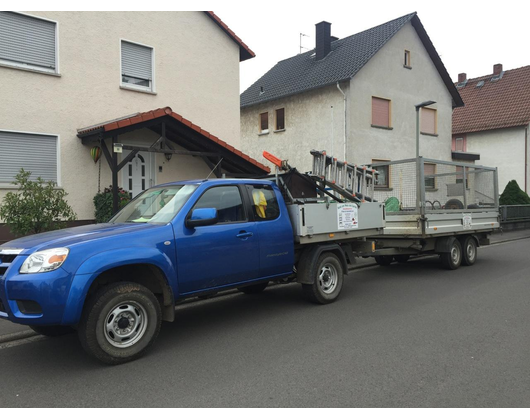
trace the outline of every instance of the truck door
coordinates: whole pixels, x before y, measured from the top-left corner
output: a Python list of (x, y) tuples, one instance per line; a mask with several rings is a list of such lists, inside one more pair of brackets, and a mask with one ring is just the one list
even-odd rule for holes
[(197, 201), (192, 210), (198, 208), (216, 208), (218, 213), (218, 223), (210, 226), (202, 226), (191, 229), (184, 227), (183, 235), (176, 240), (179, 289), (182, 294), (190, 293), (206, 289), (237, 283), (256, 278), (259, 270), (259, 242), (256, 230), (256, 222), (249, 219), (240, 189), (237, 185), (213, 186), (205, 191)]
[(294, 244), (292, 226), (285, 205), (280, 206), (281, 199), (280, 192), (277, 188), (273, 189), (270, 185), (257, 184), (247, 186), (247, 190), (249, 195), (257, 232), (259, 236), (260, 258), (259, 264), (260, 270), (259, 277), (286, 276), (292, 272), (294, 261)]

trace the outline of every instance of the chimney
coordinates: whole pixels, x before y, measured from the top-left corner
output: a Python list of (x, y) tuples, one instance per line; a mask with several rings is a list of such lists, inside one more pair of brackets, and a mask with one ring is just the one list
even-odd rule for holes
[(458, 76), (458, 83), (462, 83), (466, 81), (467, 79), (467, 74), (465, 73), (460, 73)]
[(494, 75), (498, 75), (502, 73), (503, 69), (503, 65), (501, 64), (495, 64), (493, 68), (493, 73)]
[(323, 21), (316, 25), (316, 60), (320, 60), (327, 56), (331, 50), (331, 24), (327, 22)]

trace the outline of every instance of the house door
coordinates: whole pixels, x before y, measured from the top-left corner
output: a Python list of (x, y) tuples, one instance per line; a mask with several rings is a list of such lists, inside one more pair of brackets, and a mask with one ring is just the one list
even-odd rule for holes
[(152, 154), (148, 152), (138, 152), (134, 158), (125, 166), (124, 177), (124, 188), (134, 197), (146, 189), (154, 185), (154, 178), (152, 174)]

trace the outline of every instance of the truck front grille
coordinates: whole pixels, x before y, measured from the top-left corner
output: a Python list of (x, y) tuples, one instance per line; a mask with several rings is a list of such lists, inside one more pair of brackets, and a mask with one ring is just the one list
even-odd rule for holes
[(0, 277), (4, 276), (4, 275), (8, 269), (11, 264), (15, 259), (22, 251), (22, 249), (0, 249)]

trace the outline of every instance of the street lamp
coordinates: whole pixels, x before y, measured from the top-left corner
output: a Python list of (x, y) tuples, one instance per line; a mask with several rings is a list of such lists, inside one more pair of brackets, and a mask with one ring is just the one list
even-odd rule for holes
[(416, 112), (416, 158), (420, 157), (419, 156), (419, 136), (420, 132), (419, 125), (419, 111), (420, 109), (436, 103), (435, 101), (425, 101), (421, 103), (416, 105), (415, 104)]
[(419, 125), (419, 110), (424, 107), (437, 103), (434, 101), (428, 100), (430, 101), (425, 101), (419, 104), (415, 105), (416, 111), (416, 184), (417, 210), (419, 210), (423, 217), (422, 194), (422, 184), (424, 181), (420, 179), (421, 169), (420, 165), (419, 150), (419, 136), (420, 132)]

